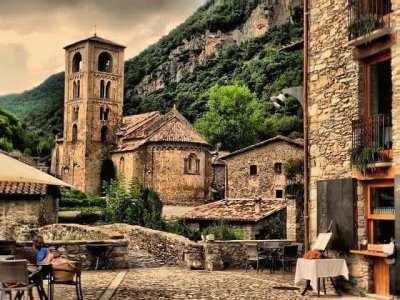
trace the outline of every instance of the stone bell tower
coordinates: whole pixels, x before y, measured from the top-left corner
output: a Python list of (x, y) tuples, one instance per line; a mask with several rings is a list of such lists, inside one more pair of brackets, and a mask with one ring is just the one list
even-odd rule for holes
[(111, 146), (115, 141), (117, 129), (122, 119), (124, 76), (124, 46), (118, 44), (95, 35), (89, 38), (76, 42), (65, 47), (65, 84), (64, 107), (64, 124), (62, 166), (62, 178), (69, 183), (83, 191), (93, 193), (100, 193), (102, 180), (107, 180), (115, 176), (109, 152)]

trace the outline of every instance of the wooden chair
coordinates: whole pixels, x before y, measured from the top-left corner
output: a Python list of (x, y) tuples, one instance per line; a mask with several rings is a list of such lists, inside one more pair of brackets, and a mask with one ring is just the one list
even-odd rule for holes
[(82, 263), (80, 259), (79, 261), (75, 262), (70, 262), (75, 266), (68, 269), (61, 268), (56, 265), (51, 268), (49, 279), (49, 299), (51, 300), (55, 299), (54, 296), (54, 285), (68, 285), (75, 286), (76, 290), (77, 299), (82, 300), (83, 298), (81, 278)]

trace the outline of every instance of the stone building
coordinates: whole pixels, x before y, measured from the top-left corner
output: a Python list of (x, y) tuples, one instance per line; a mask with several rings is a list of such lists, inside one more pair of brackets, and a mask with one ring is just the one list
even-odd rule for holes
[(203, 203), (208, 196), (211, 164), (207, 142), (175, 108), (163, 116), (158, 111), (138, 115), (122, 117), (124, 77), (124, 46), (95, 36), (79, 41), (65, 47), (65, 72), (64, 133), (56, 137), (56, 145), (52, 153), (52, 173), (85, 192), (100, 193), (102, 181), (113, 179), (122, 173), (128, 181), (133, 176), (137, 176), (143, 185), (154, 189), (159, 193), (164, 204), (190, 204)]
[(40, 226), (56, 223), (58, 214), (57, 199), (61, 196), (57, 187), (33, 183), (9, 182), (0, 182), (0, 239), (6, 239), (11, 240), (22, 239), (27, 230), (31, 230)]
[[(365, 239), (371, 244), (387, 243), (394, 238), (400, 242), (400, 178), (399, 174), (400, 160), (400, 92), (400, 42), (398, 38), (400, 25), (400, 1), (396, 0), (373, 1), (369, 0), (339, 1), (322, 0), (309, 2), (308, 56), (305, 57), (308, 70), (306, 75), (307, 85), (309, 132), (309, 195), (310, 233), (311, 241), (315, 241), (318, 233), (326, 230), (329, 222), (333, 221), (333, 235), (332, 248), (347, 253), (353, 249), (357, 249), (360, 242)], [(397, 259), (394, 265), (386, 264), (384, 260), (367, 251), (364, 255), (350, 255), (347, 260), (353, 281), (357, 282), (359, 286), (379, 294), (400, 294), (400, 249), (397, 245)]]
[(264, 199), (270, 199), (272, 198), (281, 199), (285, 198), (285, 191), (286, 181), (283, 172), (283, 166), (289, 158), (295, 158), (302, 157), (303, 153), (303, 142), (301, 139), (295, 140), (282, 136), (278, 136), (236, 151), (220, 158), (225, 162), (226, 174), (225, 198), (248, 198), (253, 199), (256, 197), (260, 197)]
[(285, 210), (287, 206), (287, 201), (274, 199), (268, 200), (238, 199), (226, 199), (199, 206), (188, 212), (184, 216), (186, 224), (194, 231), (200, 231), (205, 228), (221, 221), (222, 220), (228, 222), (232, 227), (242, 230), (245, 239), (259, 239), (262, 234), (263, 221), (280, 211)]

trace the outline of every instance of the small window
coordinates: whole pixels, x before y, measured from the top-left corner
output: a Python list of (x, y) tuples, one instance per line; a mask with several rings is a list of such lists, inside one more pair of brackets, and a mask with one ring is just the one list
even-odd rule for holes
[(79, 107), (74, 107), (73, 110), (73, 115), (72, 119), (73, 121), (77, 121), (79, 116)]
[(106, 52), (102, 52), (99, 56), (98, 61), (98, 71), (103, 72), (111, 73), (112, 71), (112, 59), (110, 54)]
[(192, 174), (199, 175), (200, 173), (200, 159), (197, 158), (196, 154), (193, 153), (188, 156), (189, 157), (184, 159), (184, 174)]
[(275, 197), (279, 199), (279, 198), (283, 198), (283, 190), (276, 190), (275, 193)]
[(72, 142), (76, 142), (77, 140), (78, 129), (76, 124), (74, 124), (72, 128)]
[(106, 99), (110, 99), (110, 93), (111, 83), (112, 82), (108, 81), (105, 88), (105, 97)]
[(125, 169), (125, 166), (124, 157), (121, 157), (119, 163), (119, 172), (123, 174)]
[(104, 80), (101, 80), (100, 83), (100, 98), (105, 98), (106, 94), (105, 96), (105, 84)]
[(73, 73), (78, 72), (82, 70), (82, 57), (80, 53), (78, 52), (74, 55), (72, 63), (72, 71)]
[(250, 168), (250, 175), (257, 175), (258, 171), (257, 169), (257, 165), (251, 165)]
[(107, 121), (109, 116), (110, 110), (111, 109), (107, 108), (100, 107), (100, 120), (103, 121)]
[(106, 142), (107, 140), (107, 136), (108, 130), (107, 126), (103, 126), (101, 129), (101, 142)]
[(275, 163), (274, 168), (275, 173), (280, 174), (282, 173), (282, 163), (278, 162), (279, 163)]

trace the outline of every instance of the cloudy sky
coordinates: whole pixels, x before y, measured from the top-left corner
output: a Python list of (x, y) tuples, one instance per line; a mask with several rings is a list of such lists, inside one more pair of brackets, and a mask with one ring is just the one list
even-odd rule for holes
[(63, 46), (86, 37), (93, 35), (95, 24), (97, 28), (97, 34), (104, 38), (109, 39), (127, 46), (125, 57), (130, 58), (134, 56), (189, 17), (205, 0), (28, 0), (0, 0), (0, 55), (1, 59), (0, 72), (0, 95), (23, 91), (39, 84), (50, 75), (64, 69), (64, 55)]

